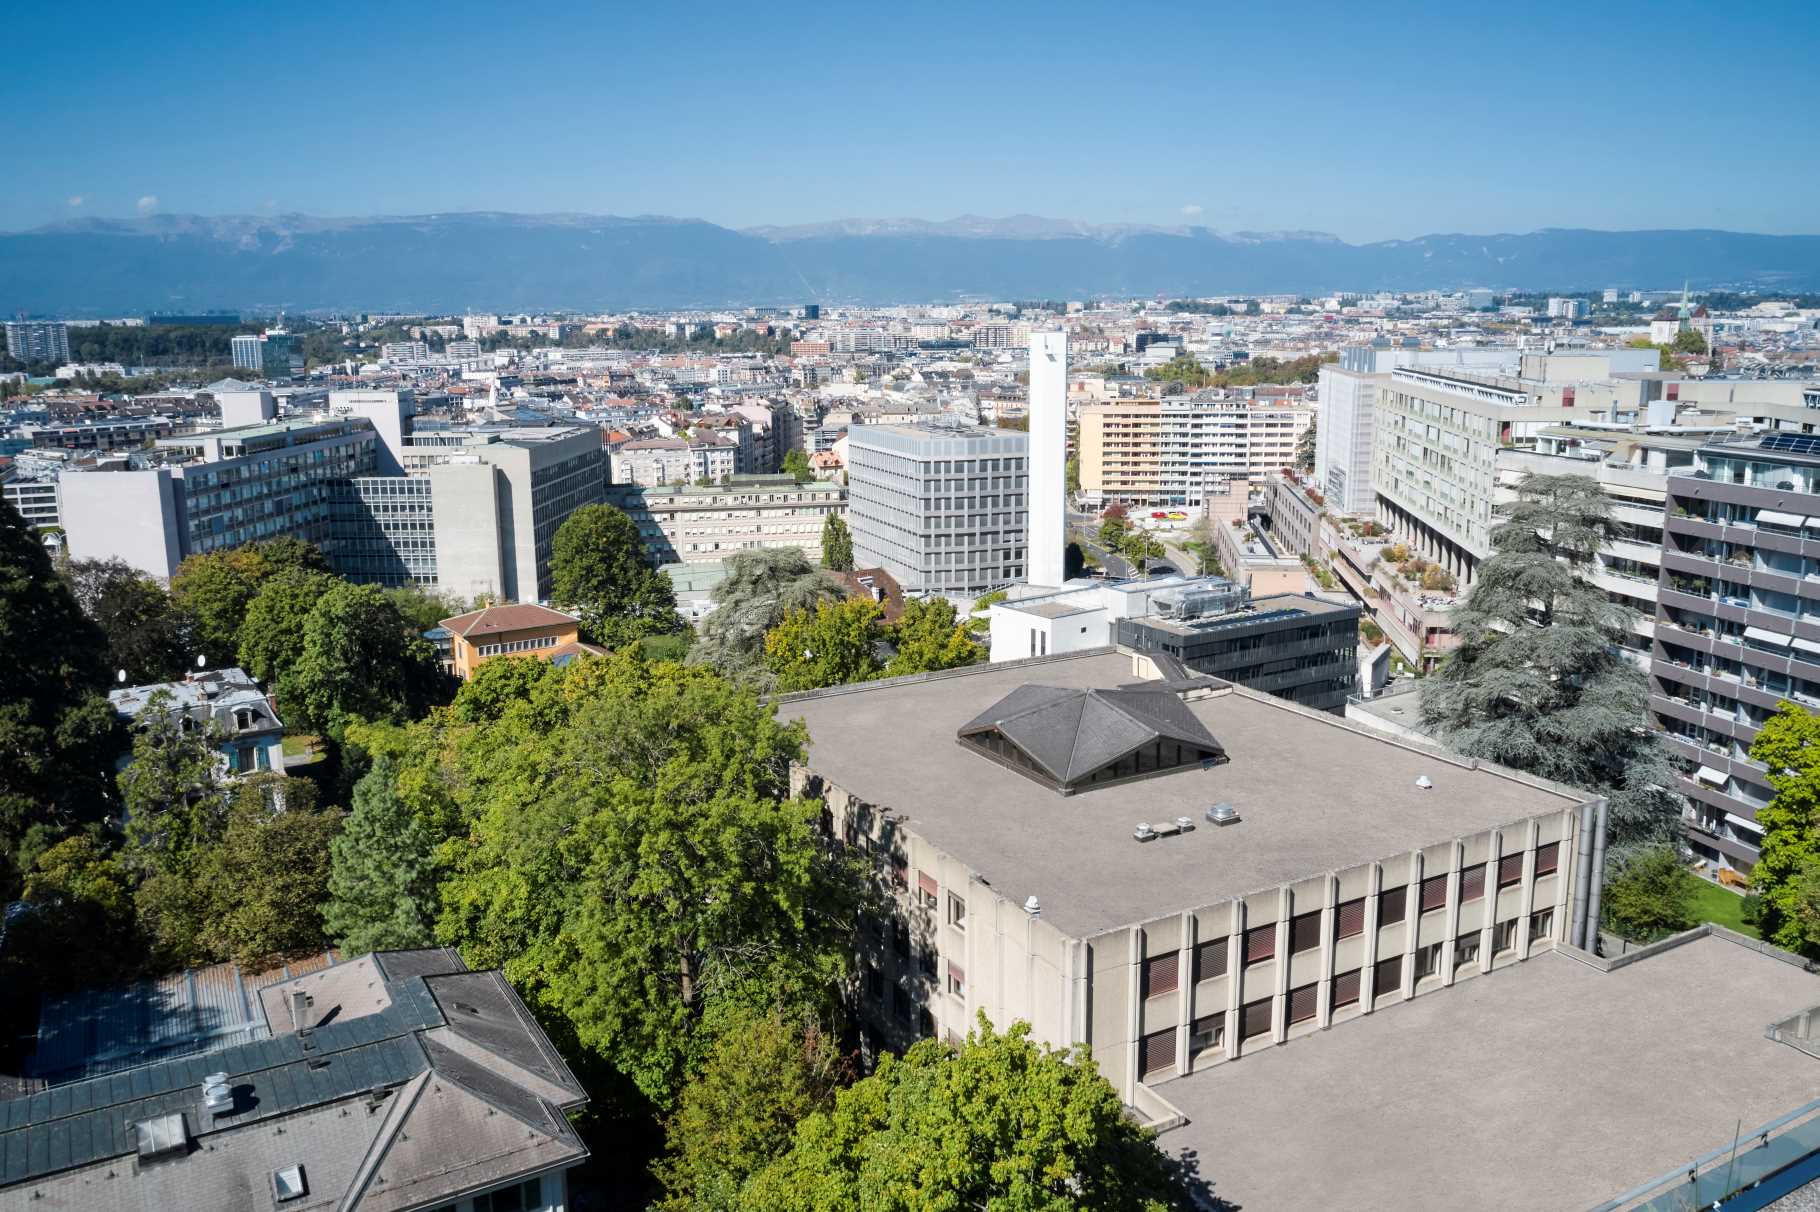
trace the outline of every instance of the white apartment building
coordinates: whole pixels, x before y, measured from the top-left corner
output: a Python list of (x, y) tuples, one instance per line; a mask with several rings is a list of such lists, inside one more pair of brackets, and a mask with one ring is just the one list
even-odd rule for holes
[(652, 488), (680, 484), (693, 484), (704, 481), (717, 484), (739, 472), (738, 447), (732, 443), (691, 441), (683, 438), (658, 438), (627, 442), (611, 453), (611, 482), (616, 485), (635, 485)]
[(614, 485), (608, 491), (608, 502), (625, 511), (637, 525), (649, 556), (659, 565), (720, 562), (733, 552), (761, 548), (796, 547), (814, 563), (820, 562), (822, 532), (828, 516), (845, 516), (847, 489), (836, 483), (820, 481), (799, 485), (789, 476), (734, 476), (730, 482), (709, 487)]
[(1137, 505), (1198, 506), (1232, 479), (1260, 479), (1274, 470), (1293, 464), (1297, 446), (1316, 415), (1311, 407), (1258, 403), (1212, 392), (1150, 400), (1127, 400), (1081, 406), (1078, 412), (1081, 489), (1091, 504), (1119, 501)]

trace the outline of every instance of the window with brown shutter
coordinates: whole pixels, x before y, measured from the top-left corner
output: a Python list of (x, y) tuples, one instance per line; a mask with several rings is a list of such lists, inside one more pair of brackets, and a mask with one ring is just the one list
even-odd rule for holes
[(1361, 970), (1354, 969), (1336, 975), (1333, 980), (1332, 991), (1332, 1007), (1337, 1009), (1360, 1001), (1361, 979)]
[(1365, 908), (1365, 898), (1359, 898), (1340, 903), (1336, 908), (1336, 939), (1344, 939), (1361, 934), (1364, 930)]
[(1523, 854), (1519, 853), (1501, 857), (1499, 861), (1498, 878), (1498, 886), (1501, 888), (1521, 883), (1523, 871)]
[(931, 897), (937, 896), (939, 888), (937, 878), (920, 870), (917, 873), (917, 880), (919, 891)]
[(1442, 874), (1425, 878), (1420, 884), (1420, 911), (1424, 913), (1445, 907), (1446, 901), (1448, 875)]
[(1144, 1035), (1142, 1050), (1142, 1076), (1147, 1078), (1175, 1068), (1176, 1030), (1169, 1029)]
[(1142, 971), (1142, 996), (1147, 998), (1175, 991), (1178, 986), (1178, 953), (1171, 952), (1166, 954), (1148, 958), (1144, 961)]
[(1228, 963), (1228, 938), (1221, 938), (1198, 944), (1194, 952), (1195, 980), (1199, 981), (1226, 975)]
[(1291, 953), (1294, 954), (1318, 948), (1321, 941), (1321, 912), (1316, 911), (1297, 915), (1291, 919), (1290, 928)]
[(1485, 864), (1479, 864), (1462, 870), (1460, 899), (1463, 903), (1483, 898), (1485, 889)]
[(1276, 924), (1273, 923), (1248, 929), (1245, 933), (1244, 956), (1245, 964), (1251, 964), (1272, 958), (1275, 953)]
[(950, 960), (947, 966), (947, 989), (950, 996), (965, 997), (965, 974), (961, 966)]
[(1251, 1039), (1261, 1035), (1269, 1035), (1272, 1030), (1272, 998), (1266, 997), (1245, 1004), (1242, 1010), (1242, 1038)]
[(1535, 857), (1535, 872), (1538, 877), (1555, 872), (1558, 866), (1559, 842), (1552, 842), (1536, 848)]
[(1530, 924), (1529, 937), (1531, 941), (1548, 938), (1552, 933), (1552, 919), (1553, 909), (1549, 908), (1532, 913), (1530, 917)]
[(1385, 926), (1403, 922), (1406, 918), (1407, 900), (1407, 885), (1383, 890), (1379, 896), (1379, 926)]
[(1288, 997), (1288, 1023), (1293, 1024), (1313, 1019), (1317, 1011), (1317, 986), (1313, 983), (1290, 990)]
[(1402, 985), (1402, 974), (1403, 956), (1396, 956), (1377, 961), (1374, 967), (1374, 997), (1400, 992)]

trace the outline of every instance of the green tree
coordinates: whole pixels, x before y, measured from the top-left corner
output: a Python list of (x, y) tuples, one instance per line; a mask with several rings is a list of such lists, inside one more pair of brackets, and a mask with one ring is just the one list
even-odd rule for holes
[(451, 705), (453, 716), (464, 723), (486, 723), (501, 718), (514, 703), (528, 700), (536, 688), (551, 676), (557, 667), (539, 657), (506, 655), (491, 658), (480, 664), (458, 690)]
[(955, 607), (946, 598), (927, 598), (907, 602), (899, 621), (888, 630), (896, 651), (884, 671), (886, 676), (899, 676), (961, 667), (985, 660), (986, 650), (971, 637), (966, 626), (958, 617)]
[(781, 463), (781, 473), (793, 477), (798, 484), (807, 483), (815, 477), (807, 456), (802, 449), (792, 449), (783, 456)]
[(1650, 942), (1694, 926), (1693, 902), (1699, 879), (1683, 864), (1673, 845), (1655, 845), (1636, 851), (1615, 865), (1615, 869), (1606, 876), (1601, 903), (1604, 928), (1635, 942)]
[(351, 812), (332, 844), (327, 903), (323, 912), (325, 930), (347, 954), (356, 955), (376, 950), (422, 947), (431, 944), (436, 907), (433, 838), (396, 793), (397, 765), (390, 756), (380, 756), (356, 786)]
[(399, 719), (426, 704), (437, 678), (433, 647), (409, 626), (385, 592), (377, 586), (336, 583), (322, 594), (306, 618), (296, 659), (279, 679), (280, 701), (286, 705), (290, 724), (339, 738), (349, 718)]
[(876, 649), (880, 637), (881, 607), (870, 599), (858, 598), (835, 603), (823, 602), (814, 609), (793, 611), (766, 635), (764, 661), (780, 692), (793, 692), (867, 680), (881, 675)]
[(1071, 494), (1077, 494), (1081, 491), (1080, 472), (1080, 460), (1078, 454), (1070, 454), (1065, 461), (1065, 490)]
[(327, 944), (321, 909), (327, 896), (331, 849), (342, 820), (338, 809), (316, 807), (314, 782), (270, 773), (249, 777), (235, 786), (221, 839), (199, 864), (209, 914), (202, 938), (213, 957), (230, 960), (254, 970), (283, 957), (322, 951)]
[(1123, 507), (1113, 506), (1104, 513), (1098, 530), (1099, 543), (1110, 552), (1118, 552), (1131, 527)]
[(252, 601), (268, 579), (287, 569), (327, 574), (328, 566), (317, 547), (299, 539), (280, 538), (220, 551), (197, 554), (184, 559), (170, 578), (170, 593), (176, 605), (190, 620), (195, 643), (212, 665), (225, 664), (237, 659), (241, 629)]
[(1764, 833), (1758, 861), (1751, 873), (1752, 884), (1761, 897), (1760, 931), (1765, 939), (1787, 949), (1815, 951), (1804, 930), (1800, 905), (1803, 876), (1820, 868), (1820, 716), (1785, 701), (1764, 725), (1751, 745), (1750, 758), (1768, 767), (1768, 780), (1774, 792), (1771, 802), (1757, 811), (1757, 820)]
[(58, 835), (84, 820), (96, 820), (107, 810), (116, 718), (103, 693), (110, 680), (105, 635), (82, 612), (66, 582), (56, 575), (45, 549), (10, 504), (0, 501), (0, 898), (16, 890), (22, 867), (19, 850), (29, 834)]
[(306, 623), (319, 601), (339, 582), (329, 574), (294, 568), (279, 571), (264, 579), (246, 606), (236, 639), (240, 663), (253, 677), (270, 686), (281, 684), (301, 655)]
[(461, 836), (448, 845), (454, 872), (443, 884), (438, 936), (477, 967), (502, 966), (530, 1003), (584, 1049), (609, 1063), (666, 1107), (712, 1038), (708, 1027), (738, 1009), (781, 1006), (788, 1015), (830, 1013), (847, 972), (864, 880), (856, 860), (836, 855), (817, 842), (820, 802), (790, 798), (789, 764), (803, 756), (804, 728), (778, 722), (773, 707), (703, 667), (647, 662), (623, 650), (570, 666), (493, 724), (460, 729), (443, 751), (453, 759), (451, 786), (461, 806)]
[(1697, 355), (1703, 355), (1709, 351), (1707, 341), (1701, 332), (1692, 327), (1679, 331), (1669, 348), (1675, 353)]
[(1318, 438), (1318, 420), (1312, 420), (1308, 426), (1298, 438), (1294, 459), (1294, 467), (1305, 473), (1314, 473)]
[(554, 538), (551, 562), (553, 600), (578, 613), (589, 639), (603, 645), (618, 646), (646, 636), (673, 633), (682, 627), (669, 578), (651, 564), (635, 523), (626, 513), (609, 505), (589, 505), (577, 510), (559, 527)]
[(1138, 570), (1140, 575), (1147, 575), (1149, 562), (1163, 559), (1166, 555), (1165, 547), (1150, 532), (1134, 528), (1123, 536), (1118, 549)]
[(126, 673), (129, 685), (177, 679), (192, 665), (195, 648), (191, 625), (164, 587), (119, 559), (67, 561), (60, 570), (84, 613), (100, 627), (107, 640), (107, 660), (110, 667)]
[(1457, 752), (1494, 761), (1606, 796), (1610, 803), (1610, 844), (1614, 861), (1628, 848), (1673, 841), (1678, 836), (1680, 801), (1659, 739), (1644, 728), (1647, 686), (1644, 674), (1618, 654), (1628, 621), (1587, 574), (1609, 525), (1609, 504), (1589, 476), (1531, 476), (1518, 487), (1518, 500), (1503, 509), (1505, 519), (1492, 533), (1493, 556), (1481, 564), (1471, 594), (1453, 616), (1461, 645), (1425, 684), (1421, 707), (1425, 726)]
[(851, 572), (854, 566), (853, 544), (851, 534), (844, 520), (836, 514), (831, 514), (825, 520), (821, 537), (822, 565), (828, 570), (838, 572)]
[(721, 1027), (696, 1076), (684, 1087), (666, 1129), (668, 1156), (657, 1166), (667, 1194), (659, 1206), (667, 1212), (738, 1212), (740, 1188), (748, 1177), (789, 1150), (794, 1127), (810, 1112), (829, 1109), (846, 1068), (830, 1037), (813, 1023), (794, 1023), (775, 1009), (765, 1013), (741, 1012)]
[(66, 838), (38, 855), (25, 880), (21, 899), (28, 908), (8, 924), (6, 949), (0, 955), (0, 974), (6, 974), (9, 988), (46, 991), (105, 984), (132, 975), (143, 956), (134, 925), (130, 874), (117, 856), (108, 852), (93, 835), (80, 834)]
[(1000, 589), (991, 591), (975, 599), (971, 606), (967, 622), (968, 629), (976, 635), (988, 635), (990, 630), (990, 618), (983, 612), (988, 612), (991, 606), (1007, 600), (1009, 595), (1006, 590)]
[(969, 1208), (1054, 1212), (1083, 1208), (1107, 1212), (1156, 1212), (1188, 1205), (1188, 1192), (1148, 1131), (1132, 1121), (1084, 1044), (1067, 1053), (1047, 1050), (1029, 1039), (1029, 1024), (1019, 1022), (999, 1034), (981, 1014), (979, 1026), (958, 1051), (931, 1039), (914, 1044), (902, 1058), (883, 1056), (874, 1074), (837, 1093), (832, 1111), (813, 1112), (798, 1124), (790, 1151), (753, 1176), (742, 1193), (741, 1207), (756, 1212), (827, 1212), (855, 1208), (924, 1212)]
[(764, 666), (765, 636), (793, 611), (811, 610), (824, 601), (840, 601), (846, 594), (841, 583), (811, 563), (799, 548), (760, 548), (731, 554), (725, 563), (725, 576), (714, 591), (715, 610), (703, 620), (699, 637), (686, 658), (690, 663), (709, 665), (726, 675), (744, 681), (766, 682), (769, 676)]

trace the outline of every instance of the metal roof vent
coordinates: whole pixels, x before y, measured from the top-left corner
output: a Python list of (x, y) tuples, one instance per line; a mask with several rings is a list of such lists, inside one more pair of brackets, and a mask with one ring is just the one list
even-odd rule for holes
[(189, 1143), (187, 1128), (183, 1114), (178, 1112), (143, 1120), (134, 1125), (137, 1157), (142, 1161), (153, 1161), (187, 1154)]
[(205, 1075), (203, 1086), (203, 1100), (205, 1109), (217, 1116), (231, 1112), (235, 1101), (233, 1093), (228, 1083), (228, 1074), (224, 1072)]
[(300, 1198), (307, 1194), (307, 1185), (302, 1164), (296, 1164), (273, 1172), (272, 1178), (274, 1198), (276, 1202), (284, 1202)]
[(1146, 842), (1154, 840), (1158, 835), (1148, 822), (1139, 822), (1134, 829), (1134, 838), (1140, 842)]
[(1216, 826), (1225, 826), (1238, 823), (1241, 818), (1235, 807), (1229, 803), (1217, 803), (1208, 809), (1205, 814), (1205, 819)]
[(1039, 900), (1037, 896), (1033, 894), (1026, 899), (1023, 907), (1025, 912), (1031, 916), (1036, 916), (1040, 914), (1041, 908)]
[(1423, 774), (1418, 776), (1414, 783), (1418, 788), (1424, 790), (1432, 789), (1434, 785), (1432, 781), (1427, 775)]
[(1185, 816), (1178, 816), (1175, 820), (1175, 825), (1178, 832), (1184, 832), (1193, 831), (1195, 827), (1194, 823), (1191, 817)]

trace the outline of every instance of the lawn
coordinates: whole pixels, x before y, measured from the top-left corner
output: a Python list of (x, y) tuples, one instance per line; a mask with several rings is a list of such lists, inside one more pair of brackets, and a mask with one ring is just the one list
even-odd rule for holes
[(1742, 912), (1744, 902), (1742, 897), (1728, 890), (1700, 879), (1692, 905), (1692, 914), (1697, 921), (1715, 923), (1754, 938), (1759, 937), (1758, 931), (1743, 921)]
[(292, 768), (313, 763), (324, 757), (321, 751), (319, 738), (313, 735), (288, 735), (283, 738), (283, 749), (287, 768)]

